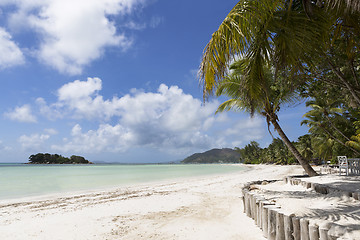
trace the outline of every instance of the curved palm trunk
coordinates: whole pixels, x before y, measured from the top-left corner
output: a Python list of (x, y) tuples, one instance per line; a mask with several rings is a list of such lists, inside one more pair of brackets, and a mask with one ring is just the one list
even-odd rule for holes
[(280, 126), (275, 118), (271, 118), (270, 120), (274, 127), (278, 133), (282, 140), (298, 161), (304, 169), (306, 173), (310, 176), (314, 176), (318, 175), (316, 172), (310, 165), (303, 157), (298, 151), (287, 137)]
[(348, 141), (352, 141), (344, 134), (336, 127), (328, 116), (325, 117), (328, 119), (328, 120), (332, 128), (342, 136)]

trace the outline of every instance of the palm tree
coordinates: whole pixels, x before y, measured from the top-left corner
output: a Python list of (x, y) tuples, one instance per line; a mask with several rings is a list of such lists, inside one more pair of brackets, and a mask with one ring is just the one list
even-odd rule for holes
[(304, 69), (303, 62), (311, 63), (311, 58), (308, 53), (319, 47), (318, 41), (323, 39), (328, 27), (328, 17), (318, 13), (316, 20), (309, 19), (303, 10), (302, 3), (300, 0), (264, 0), (260, 1), (252, 0), (240, 0), (230, 12), (221, 24), (219, 28), (212, 36), (204, 51), (199, 73), (200, 78), (203, 84), (203, 93), (205, 98), (213, 93), (216, 88), (217, 83), (223, 79), (227, 73), (229, 64), (241, 56), (248, 58), (250, 63), (248, 67), (249, 73), (253, 76), (252, 83), (249, 87), (249, 93), (253, 95), (260, 94), (259, 88), (263, 73), (262, 68), (263, 65), (272, 63), (276, 70), (290, 65), (292, 70), (288, 73), (295, 73), (299, 70)]
[(251, 86), (253, 82), (252, 78), (254, 77), (249, 69), (249, 65), (251, 64), (251, 60), (244, 58), (232, 64), (230, 68), (233, 72), (224, 78), (225, 79), (218, 84), (216, 91), (216, 96), (225, 95), (231, 98), (230, 99), (221, 104), (218, 108), (217, 112), (221, 112), (227, 110), (242, 110), (250, 113), (251, 116), (257, 113), (265, 117), (269, 128), (270, 124), (272, 124), (284, 143), (292, 153), (308, 174), (310, 176), (315, 176), (317, 174), (306, 160), (301, 155), (288, 138), (278, 123), (279, 119), (277, 114), (282, 104), (291, 102), (294, 96), (294, 92), (289, 84), (284, 84), (285, 81), (279, 77), (275, 77), (275, 75), (268, 65), (262, 66), (261, 72), (263, 73), (259, 88), (260, 94), (254, 95), (252, 92)]
[[(211, 38), (204, 51), (199, 73), (203, 86), (203, 94), (205, 99), (221, 86), (233, 84), (224, 79), (228, 74), (228, 65), (239, 57), (246, 58), (245, 68), (241, 69), (246, 77), (246, 91), (242, 93), (241, 86), (227, 87), (227, 95), (233, 98), (220, 106), (219, 111), (244, 106), (252, 115), (258, 107), (266, 115), (267, 122), (273, 124), (282, 139), (309, 175), (316, 175), (315, 171), (311, 167), (303, 158), (289, 140), (279, 125), (276, 113), (279, 106), (269, 94), (272, 94), (265, 78), (266, 73), (264, 66), (272, 66), (276, 75), (279, 74), (293, 76), (305, 67), (299, 59), (309, 63), (311, 59), (308, 53), (314, 48), (313, 44), (323, 37), (322, 32), (313, 29), (327, 29), (322, 24), (327, 23), (326, 18), (321, 18), (321, 14), (317, 16), (318, 21), (310, 20), (303, 10), (301, 0), (265, 0), (261, 1), (249, 0), (240, 0), (234, 7)], [(261, 102), (262, 105), (252, 104), (253, 101)], [(240, 95), (232, 95), (231, 89)], [(241, 100), (237, 96), (247, 96)], [(217, 94), (221, 94), (222, 90), (217, 90)], [(289, 82), (289, 77), (283, 77)], [(269, 99), (262, 99), (265, 95)], [(264, 91), (269, 92), (264, 95)], [(282, 91), (277, 91), (282, 95)]]
[(323, 121), (328, 123), (333, 129), (348, 141), (350, 141), (350, 139), (337, 127), (333, 121), (342, 118), (340, 114), (344, 112), (344, 110), (338, 106), (342, 104), (339, 101), (327, 98), (325, 98), (323, 99), (310, 100), (306, 102), (306, 106), (311, 108), (313, 109), (308, 112), (308, 115), (315, 115), (317, 114), (323, 118)]
[[(342, 145), (348, 148), (357, 154), (360, 154), (359, 152), (350, 145), (348, 145), (332, 132), (329, 128), (328, 123), (321, 114), (321, 112), (312, 110), (303, 115), (306, 119), (301, 122), (301, 125), (307, 125), (309, 128), (309, 132), (318, 137), (320, 137), (333, 140)], [(318, 141), (318, 146), (321, 145), (321, 141)], [(324, 143), (325, 145), (325, 140)]]
[(356, 149), (360, 151), (360, 134), (358, 134), (356, 135), (351, 137), (351, 140), (346, 142), (346, 145)]

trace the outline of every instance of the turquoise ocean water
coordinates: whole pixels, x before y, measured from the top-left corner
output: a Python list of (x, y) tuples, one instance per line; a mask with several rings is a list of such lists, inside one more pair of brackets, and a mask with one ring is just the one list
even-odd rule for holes
[(178, 178), (182, 178), (243, 171), (245, 168), (241, 166), (213, 164), (205, 165), (133, 165), (107, 164), (81, 165), (37, 165), (15, 164), (0, 164), (0, 200), (17, 198), (78, 191), (101, 189), (120, 186), (125, 186), (137, 183), (145, 183)]

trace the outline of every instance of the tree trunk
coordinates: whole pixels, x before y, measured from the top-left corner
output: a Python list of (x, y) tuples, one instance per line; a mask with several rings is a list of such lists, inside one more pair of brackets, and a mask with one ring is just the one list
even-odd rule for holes
[(278, 133), (282, 140), (298, 161), (304, 169), (306, 173), (310, 176), (314, 176), (318, 175), (316, 172), (310, 165), (302, 156), (298, 151), (287, 137), (281, 128), (277, 121), (275, 117), (271, 117), (270, 120), (274, 127)]

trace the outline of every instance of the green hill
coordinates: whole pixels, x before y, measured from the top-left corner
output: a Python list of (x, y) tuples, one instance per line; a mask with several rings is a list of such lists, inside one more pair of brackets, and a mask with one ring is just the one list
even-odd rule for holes
[(228, 148), (225, 148), (221, 149), (214, 149), (201, 153), (196, 153), (184, 159), (181, 163), (240, 163), (240, 153), (232, 149)]

